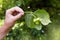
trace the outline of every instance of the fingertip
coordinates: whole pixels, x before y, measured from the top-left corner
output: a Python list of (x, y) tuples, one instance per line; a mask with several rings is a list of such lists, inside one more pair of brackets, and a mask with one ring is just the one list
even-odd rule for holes
[(24, 12), (19, 13), (22, 15), (24, 15)]

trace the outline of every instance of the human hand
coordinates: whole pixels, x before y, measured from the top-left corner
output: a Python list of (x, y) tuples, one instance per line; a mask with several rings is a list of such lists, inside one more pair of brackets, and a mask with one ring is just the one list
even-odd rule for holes
[(7, 26), (12, 27), (15, 23), (16, 20), (20, 18), (21, 18), (22, 15), (24, 15), (24, 11), (20, 8), (18, 7), (14, 7), (12, 8), (7, 10), (6, 13), (4, 25)]

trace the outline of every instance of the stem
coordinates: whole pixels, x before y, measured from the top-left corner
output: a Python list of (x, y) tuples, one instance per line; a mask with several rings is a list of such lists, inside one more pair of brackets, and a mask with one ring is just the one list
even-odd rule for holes
[(37, 17), (32, 13), (34, 12), (23, 12), (27, 14), (32, 14), (35, 19)]

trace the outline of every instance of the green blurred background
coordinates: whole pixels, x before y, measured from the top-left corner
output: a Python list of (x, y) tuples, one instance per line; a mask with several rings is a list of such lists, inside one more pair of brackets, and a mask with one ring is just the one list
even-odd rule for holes
[[(43, 9), (49, 13), (50, 18), (52, 22), (52, 23), (49, 24), (45, 26), (43, 24), (41, 30), (38, 30), (34, 28), (31, 28), (27, 27), (26, 23), (25, 22), (25, 17), (20, 18), (22, 19), (17, 20), (16, 24), (15, 25), (7, 35), (4, 39), (5, 40), (60, 40), (60, 0), (0, 0), (0, 26), (2, 26), (4, 22), (5, 16), (5, 14), (6, 10), (15, 6), (18, 6), (22, 8), (25, 12), (30, 13), (31, 13), (32, 10), (33, 12), (37, 10), (38, 9)], [(26, 16), (26, 13), (25, 14)], [(27, 22), (28, 22), (28, 21), (27, 20)]]

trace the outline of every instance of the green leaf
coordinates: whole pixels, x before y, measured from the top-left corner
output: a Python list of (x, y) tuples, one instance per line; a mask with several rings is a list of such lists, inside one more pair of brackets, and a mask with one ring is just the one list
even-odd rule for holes
[(31, 14), (26, 14), (25, 19), (25, 21), (28, 27), (38, 29), (36, 30), (41, 30), (42, 28), (41, 22), (40, 24), (36, 24), (33, 22), (34, 16)]
[(20, 0), (16, 1), (15, 5), (20, 6), (23, 4), (23, 0)]
[(33, 18), (32, 14), (26, 14), (25, 19), (26, 23), (28, 27), (34, 28), (35, 26), (33, 22)]
[(3, 0), (0, 0), (0, 4), (2, 4)]
[(0, 26), (2, 26), (4, 22), (4, 18), (2, 21), (0, 18)]
[(42, 28), (41, 22), (40, 24), (35, 26), (35, 27), (37, 30), (41, 30)]
[(46, 12), (46, 11), (42, 9), (42, 10), (39, 9), (37, 10), (33, 13), (38, 19), (39, 17), (39, 19), (43, 25), (49, 25), (47, 24), (51, 23), (50, 18), (48, 12)]

